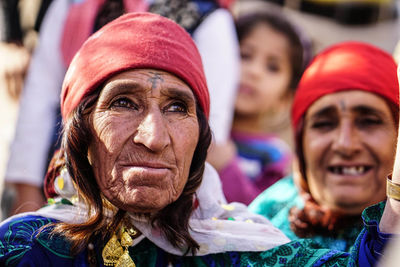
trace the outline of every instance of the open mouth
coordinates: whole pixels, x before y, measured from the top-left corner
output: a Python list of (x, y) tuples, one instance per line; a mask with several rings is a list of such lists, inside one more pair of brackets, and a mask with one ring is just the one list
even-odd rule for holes
[(349, 175), (351, 176), (362, 175), (369, 171), (371, 168), (372, 170), (372, 166), (361, 165), (359, 166), (334, 166), (328, 167), (328, 171), (334, 174), (341, 175)]

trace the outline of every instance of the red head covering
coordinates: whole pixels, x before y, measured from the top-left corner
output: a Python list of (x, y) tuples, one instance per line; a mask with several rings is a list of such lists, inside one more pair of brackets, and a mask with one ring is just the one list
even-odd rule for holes
[(399, 90), (396, 71), (397, 67), (395, 62), (391, 55), (374, 46), (365, 43), (357, 42), (344, 42), (331, 47), (316, 56), (304, 73), (299, 83), (293, 104), (292, 113), (292, 123), (295, 130), (296, 131), (300, 118), (303, 116), (311, 105), (322, 96), (340, 91), (353, 90), (360, 90), (374, 93), (397, 105), (399, 104)]
[(328, 231), (334, 231), (341, 230), (359, 223), (360, 217), (347, 215), (333, 211), (319, 205), (312, 197), (308, 187), (308, 182), (305, 176), (305, 162), (301, 142), (301, 131), (299, 123), (310, 106), (321, 97), (336, 92), (350, 90), (360, 90), (373, 93), (396, 105), (399, 105), (399, 99), (396, 64), (391, 55), (371, 45), (358, 42), (344, 42), (331, 47), (316, 56), (304, 73), (300, 81), (293, 104), (292, 113), (292, 122), (296, 135), (297, 153), (299, 160), (300, 175), (295, 178), (299, 185), (300, 194), (304, 201), (304, 207), (300, 209), (294, 206), (290, 211), (290, 226), (297, 236), (302, 237), (313, 235), (319, 235)]
[(208, 118), (209, 112), (209, 95), (200, 55), (193, 41), (188, 33), (172, 20), (150, 13), (129, 13), (118, 18), (105, 26), (93, 35), (85, 42), (72, 61), (65, 77), (61, 94), (61, 112), (64, 120), (79, 104), (82, 98), (100, 86), (108, 79), (116, 74), (130, 69), (149, 68), (163, 70), (175, 75), (188, 84), (194, 93), (200, 106)]

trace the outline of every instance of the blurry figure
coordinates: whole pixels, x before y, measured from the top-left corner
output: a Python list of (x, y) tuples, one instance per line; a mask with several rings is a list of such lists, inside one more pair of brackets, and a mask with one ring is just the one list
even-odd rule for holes
[(3, 81), (9, 95), (13, 100), (18, 101), (23, 85), (30, 58), (30, 53), (28, 49), (21, 45), (13, 43), (0, 42), (0, 55), (2, 63), (0, 65), (0, 72), (2, 76)]
[(3, 11), (5, 32), (5, 36), (4, 40), (7, 42), (14, 42), (23, 45), (28, 48), (28, 50), (32, 51), (36, 45), (38, 33), (40, 29), (43, 18), (52, 0), (1, 0), (1, 6)]
[[(3, 179), (9, 153), (9, 147), (14, 134), (18, 111), (19, 101), (32, 52), (37, 44), (37, 38), (43, 16), (52, 0), (1, 0), (2, 36), (0, 46), (0, 86), (2, 89), (0, 93), (0, 105), (3, 112), (0, 118), (0, 125), (2, 125), (0, 132), (0, 175), (1, 179), (0, 192), (3, 192)], [(12, 198), (13, 194), (12, 190), (7, 190), (5, 199), (0, 203), (7, 214), (8, 213), (10, 201), (8, 199)]]
[[(398, 11), (396, 5), (396, 0), (344, 0), (323, 1), (315, 0), (298, 0), (298, 6), (299, 10), (306, 12), (328, 17), (333, 19), (340, 24), (349, 25), (364, 25), (376, 23), (380, 21), (392, 20), (398, 17)], [(293, 5), (287, 1), (287, 6)]]
[(316, 56), (304, 73), (295, 95), (292, 112), (292, 122), (295, 133), (297, 161), (298, 165), (293, 175), (280, 180), (257, 197), (249, 206), (251, 210), (266, 217), (292, 240), (305, 237), (313, 239), (324, 247), (341, 251), (349, 251), (363, 225), (360, 215), (365, 208), (386, 199), (386, 176), (391, 173), (394, 160), (399, 113), (398, 85), (396, 71), (397, 67), (391, 55), (374, 46), (359, 42), (345, 42), (332, 46)]
[(229, 202), (236, 201), (248, 204), (260, 193), (272, 184), (289, 173), (291, 169), (292, 151), (291, 147), (292, 139), (289, 114), (293, 95), (304, 68), (305, 47), (298, 32), (283, 15), (278, 12), (260, 12), (250, 13), (238, 18), (236, 25), (240, 44), (241, 60), (241, 71), (239, 88), (235, 106), (235, 111), (231, 135), (232, 139), (225, 145), (212, 145), (208, 158), (209, 162), (218, 170), (221, 177), (224, 192)]
[(310, 37), (313, 41), (313, 48), (315, 53), (319, 53), (326, 48), (338, 42), (357, 40), (358, 41), (367, 42), (379, 47), (389, 53), (392, 53), (395, 46), (400, 37), (400, 33), (399, 2), (395, 0), (335, 0), (329, 1), (311, 0), (238, 0), (233, 9), (236, 16), (262, 8), (276, 7), (277, 5), (283, 8), (283, 12), (297, 25), (303, 29)]
[(394, 50), (393, 55), (394, 58), (398, 65), (400, 62), (400, 41), (399, 41), (396, 46)]
[(325, 17), (332, 19), (338, 23), (345, 25), (364, 25), (376, 23), (381, 21), (397, 19), (398, 15), (397, 4), (396, 0), (332, 0), (328, 1), (314, 0), (263, 0), (263, 1), (299, 10), (299, 11)]
[[(239, 65), (239, 51), (232, 17), (228, 10), (222, 7), (215, 1), (154, 1), (132, 0), (128, 1), (116, 0), (92, 0), (80, 1), (56, 0), (51, 6), (44, 20), (39, 45), (35, 51), (29, 70), (21, 101), (21, 107), (15, 137), (11, 149), (11, 153), (5, 178), (9, 187), (15, 187), (17, 191), (17, 196), (12, 213), (36, 209), (43, 205), (44, 199), (42, 191), (44, 172), (47, 166), (49, 157), (58, 146), (60, 119), (58, 107), (60, 90), (66, 70), (74, 55), (89, 35), (111, 20), (126, 12), (149, 10), (182, 22), (187, 23), (188, 16), (195, 15), (195, 20), (184, 26), (191, 34), (197, 44), (203, 59), (208, 85), (211, 93), (211, 124), (213, 128), (215, 142), (224, 142), (229, 133), (236, 87), (236, 82)], [(163, 3), (169, 8), (161, 10)], [(30, 203), (35, 204), (28, 207), (23, 203)], [(228, 5), (230, 1), (221, 1)], [(178, 13), (182, 16), (173, 17)], [(27, 194), (27, 189), (32, 192)]]
[(4, 17), (4, 38), (1, 43), (0, 50), (2, 54), (1, 72), (5, 80), (7, 89), (11, 97), (17, 100), (22, 90), (24, 79), (29, 62), (30, 54), (36, 46), (38, 34), (43, 16), (52, 0), (3, 0), (1, 3), (2, 12)]

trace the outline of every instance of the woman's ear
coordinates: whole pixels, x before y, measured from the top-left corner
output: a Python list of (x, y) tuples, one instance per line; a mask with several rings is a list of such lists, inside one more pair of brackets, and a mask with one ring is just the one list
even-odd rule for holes
[[(92, 137), (94, 133), (93, 124), (93, 115), (92, 115), (95, 108), (95, 105), (92, 105), (86, 109), (82, 115), (83, 116), (83, 120), (85, 124), (85, 128), (90, 130)], [(90, 143), (92, 142), (89, 142), (88, 145), (87, 158), (90, 165), (92, 166), (92, 162), (93, 157), (91, 152), (91, 148)], [(92, 139), (91, 137), (90, 139)]]
[[(87, 129), (93, 134), (94, 134), (93, 123), (93, 115), (92, 117), (93, 112), (89, 112), (91, 113), (84, 114), (84, 119), (86, 126), (87, 124)], [(91, 148), (92, 141), (88, 143), (87, 159), (90, 165), (92, 166), (93, 158), (93, 154)], [(93, 141), (93, 140), (91, 137), (90, 139)], [(90, 109), (93, 111), (93, 108)]]
[(90, 165), (92, 166), (92, 159), (91, 161), (92, 157), (92, 153), (89, 151), (91, 151), (89, 147), (88, 152), (87, 159)]
[[(293, 179), (296, 186), (304, 192), (309, 192), (308, 183), (307, 184), (307, 179), (300, 170), (300, 161), (298, 157), (294, 155), (293, 160)], [(305, 169), (304, 172), (306, 171)]]
[(305, 178), (303, 178), (301, 173), (300, 170), (299, 160), (297, 156), (293, 156), (292, 166), (293, 174), (293, 179), (295, 184), (299, 187), (300, 187), (300, 181)]

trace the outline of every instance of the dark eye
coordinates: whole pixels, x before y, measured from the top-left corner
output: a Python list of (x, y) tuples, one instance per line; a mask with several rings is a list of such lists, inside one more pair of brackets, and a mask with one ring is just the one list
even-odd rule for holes
[(176, 101), (177, 102), (173, 102), (165, 107), (164, 111), (166, 112), (183, 113), (187, 114), (188, 109), (186, 104), (182, 102)]
[(122, 97), (113, 101), (110, 107), (113, 108), (136, 108), (136, 106), (133, 102), (133, 101), (128, 98), (124, 97)]
[(279, 72), (280, 68), (279, 64), (275, 63), (267, 63), (266, 69), (271, 72)]
[(336, 125), (337, 124), (334, 120), (326, 119), (320, 119), (322, 120), (318, 120), (314, 121), (311, 125), (311, 128), (319, 130), (328, 130), (333, 129)]
[(357, 119), (357, 125), (359, 125), (361, 127), (369, 127), (382, 124), (383, 123), (382, 119), (379, 118), (374, 116), (366, 116)]
[(252, 58), (251, 53), (250, 53), (246, 51), (240, 51), (240, 56), (242, 60), (250, 60)]

